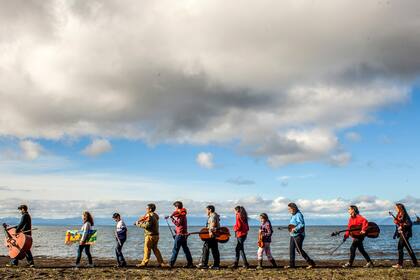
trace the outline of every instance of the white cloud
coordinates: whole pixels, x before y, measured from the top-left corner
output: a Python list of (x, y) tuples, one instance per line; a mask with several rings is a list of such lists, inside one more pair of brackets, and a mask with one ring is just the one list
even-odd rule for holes
[(255, 183), (255, 181), (248, 179), (240, 177), (236, 177), (234, 178), (229, 178), (226, 182), (230, 184), (242, 186), (247, 185), (254, 185)]
[(19, 145), (22, 152), (22, 155), (24, 159), (30, 160), (34, 160), (38, 158), (39, 158), (43, 151), (43, 147), (39, 144), (30, 140), (22, 140), (24, 141), (20, 141)]
[(202, 167), (206, 168), (211, 169), (214, 167), (213, 159), (213, 155), (210, 153), (202, 152), (198, 154), (196, 158), (196, 162)]
[(104, 139), (96, 139), (94, 140), (93, 140), (91, 144), (89, 144), (84, 150), (83, 148), (82, 154), (93, 157), (97, 156), (110, 151), (112, 150), (112, 146), (110, 142), (108, 140)]
[(331, 165), (336, 166), (344, 166), (348, 164), (351, 160), (352, 158), (351, 154), (346, 152), (342, 152), (342, 153), (335, 154), (330, 157), (329, 162)]
[(348, 132), (347, 134), (346, 132), (346, 136), (345, 134), (347, 140), (354, 142), (359, 142), (361, 139), (361, 135), (355, 132)]
[[(87, 209), (93, 212), (96, 217), (108, 217), (117, 210), (127, 216), (136, 216), (141, 214), (146, 204), (151, 202), (146, 200), (81, 200), (47, 200), (43, 199), (33, 200), (15, 200), (5, 199), (0, 201), (0, 216), (9, 216), (15, 212), (16, 206), (21, 203), (27, 203), (32, 213), (38, 218), (42, 217), (47, 218), (55, 218), (74, 217), (79, 215), (80, 211)], [(358, 206), (362, 214), (368, 218), (375, 217), (388, 217), (388, 210), (393, 210), (395, 201), (392, 201), (375, 197), (360, 197), (352, 199), (335, 198), (333, 199), (299, 199), (294, 201), (305, 215), (305, 217), (313, 218), (320, 217), (328, 218), (347, 217), (347, 209), (349, 205), (354, 204)], [(218, 213), (227, 216), (232, 216), (232, 209), (237, 205), (243, 205), (251, 216), (255, 216), (262, 212), (266, 212), (273, 218), (288, 218), (287, 205), (291, 200), (284, 197), (278, 197), (272, 200), (265, 200), (260, 197), (249, 197), (237, 200), (222, 200), (210, 201), (184, 199), (183, 201), (185, 206), (188, 210), (190, 215), (199, 216), (204, 216), (203, 208), (209, 204), (214, 204)], [(419, 211), (420, 199), (412, 197), (407, 197), (397, 201), (405, 204), (411, 215)], [(162, 214), (167, 213), (173, 209), (172, 200), (154, 201), (157, 205), (158, 213)]]
[[(136, 0), (120, 2), (78, 1), (45, 1), (36, 5), (24, 1), (2, 4), (0, 15), (0, 121), (0, 136), (57, 139), (80, 136), (139, 139), (150, 143), (235, 144), (246, 154), (264, 158), (273, 166), (328, 159), (338, 147), (337, 132), (373, 120), (374, 111), (408, 100), (410, 89), (420, 71), (420, 43), (418, 13), (420, 2), (408, 1), (403, 5), (383, 5), (370, 1), (363, 2), (327, 0), (314, 6), (300, 1), (270, 1), (243, 4), (239, 1), (147, 1), (139, 5)], [(399, 18), (390, 26), (389, 18)]]

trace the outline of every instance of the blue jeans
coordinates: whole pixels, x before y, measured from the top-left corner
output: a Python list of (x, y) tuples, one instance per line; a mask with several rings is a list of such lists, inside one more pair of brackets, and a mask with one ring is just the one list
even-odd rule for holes
[(126, 240), (124, 239), (120, 239), (119, 242), (117, 240), (117, 244), (115, 250), (117, 261), (119, 266), (126, 266), (126, 262), (122, 252), (122, 248)]
[(185, 254), (188, 264), (188, 265), (192, 265), (193, 263), (192, 256), (187, 244), (187, 236), (183, 235), (176, 235), (174, 241), (174, 246), (172, 251), (172, 255), (170, 260), (170, 264), (172, 267), (175, 263), (181, 246)]
[(244, 243), (247, 237), (246, 234), (245, 236), (239, 237), (237, 237), (237, 244), (235, 250), (235, 262), (238, 263), (239, 261), (240, 255), (242, 255), (242, 260), (243, 258), (244, 265), (246, 265), (248, 264), (247, 259), (245, 253), (244, 247)]

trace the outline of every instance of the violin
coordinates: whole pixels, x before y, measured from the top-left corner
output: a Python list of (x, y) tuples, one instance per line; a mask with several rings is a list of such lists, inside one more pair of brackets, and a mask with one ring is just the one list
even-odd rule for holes
[(181, 216), (185, 216), (187, 213), (185, 208), (181, 208), (183, 209), (178, 209), (173, 212), (170, 217), (172, 218), (176, 218)]
[(263, 248), (264, 246), (262, 231), (260, 229), (258, 236), (258, 240), (257, 244), (259, 248)]
[(348, 231), (351, 237), (356, 238), (366, 237), (371, 238), (375, 238), (379, 237), (380, 232), (380, 228), (379, 227), (376, 223), (372, 222), (368, 222), (368, 227), (366, 231), (362, 235), (361, 230), (362, 230), (362, 226), (351, 226), (350, 229), (342, 230), (331, 233), (331, 236), (336, 236), (340, 234), (341, 233), (346, 232)]
[(199, 232), (195, 232), (189, 233), (189, 235), (198, 234), (199, 236), (202, 241), (208, 241), (212, 239), (213, 238), (217, 240), (217, 241), (221, 243), (225, 243), (229, 241), (230, 236), (230, 232), (228, 228), (226, 227), (221, 227), (218, 229), (212, 232), (213, 234), (212, 238), (209, 233), (209, 229), (207, 227), (203, 227)]
[(7, 248), (9, 253), (9, 257), (15, 259), (20, 260), (26, 257), (26, 252), (30, 250), (33, 241), (31, 236), (27, 235), (23, 232), (16, 232), (16, 228), (8, 228), (7, 224), (3, 223), (3, 226), (5, 235), (5, 239), (4, 243)]
[(143, 216), (138, 219), (139, 220), (135, 222), (134, 225), (136, 225), (144, 223), (148, 221), (149, 221), (150, 216), (147, 214)]

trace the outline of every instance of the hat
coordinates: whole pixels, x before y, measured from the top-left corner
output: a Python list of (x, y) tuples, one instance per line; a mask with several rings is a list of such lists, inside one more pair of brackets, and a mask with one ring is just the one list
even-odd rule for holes
[(27, 211), (28, 208), (27, 205), (22, 204), (22, 206), (21, 204), (18, 208), (18, 210), (22, 210), (22, 209), (26, 211)]

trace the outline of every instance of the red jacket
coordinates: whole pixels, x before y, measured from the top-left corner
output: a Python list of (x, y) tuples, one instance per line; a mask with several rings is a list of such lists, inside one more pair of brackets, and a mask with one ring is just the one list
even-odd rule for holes
[[(348, 228), (349, 230), (351, 226), (362, 226), (362, 231), (366, 231), (368, 227), (368, 223), (367, 219), (362, 216), (358, 214), (354, 217), (350, 217), (349, 221), (348, 222)], [(348, 238), (350, 234), (350, 232), (348, 231), (346, 231), (345, 236), (345, 238)]]
[(246, 236), (249, 230), (249, 226), (248, 226), (247, 222), (243, 221), (241, 218), (239, 213), (237, 213), (236, 216), (236, 222), (233, 229), (236, 233), (236, 237), (239, 237)]
[(180, 209), (179, 209), (173, 212), (171, 216), (172, 221), (175, 226), (175, 229), (176, 235), (184, 235), (188, 234), (187, 219), (186, 214), (187, 216), (187, 210), (184, 208)]

